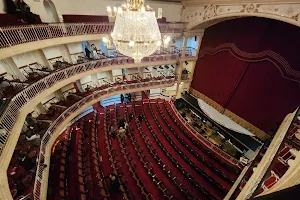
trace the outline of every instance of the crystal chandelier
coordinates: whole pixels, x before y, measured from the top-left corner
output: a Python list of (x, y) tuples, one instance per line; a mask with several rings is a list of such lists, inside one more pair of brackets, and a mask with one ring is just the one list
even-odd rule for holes
[[(161, 48), (162, 45), (167, 46), (170, 41), (170, 37), (166, 37), (165, 39), (162, 39), (155, 14), (155, 12), (152, 8), (148, 6), (144, 7), (144, 0), (127, 0), (127, 3), (119, 7), (115, 7), (112, 9), (111, 7), (107, 7), (108, 17), (116, 17), (115, 22), (114, 29), (110, 37), (104, 37), (103, 41), (105, 45), (109, 46), (113, 43), (118, 51), (124, 55), (128, 56), (133, 58), (135, 63), (140, 63), (142, 58), (149, 56)], [(158, 18), (162, 18), (162, 10), (160, 7), (158, 10)]]

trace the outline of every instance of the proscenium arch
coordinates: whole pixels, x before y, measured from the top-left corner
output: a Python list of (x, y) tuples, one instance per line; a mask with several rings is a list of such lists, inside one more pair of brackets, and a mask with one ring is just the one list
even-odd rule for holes
[[(300, 17), (297, 18), (295, 17), (290, 18), (283, 15), (278, 15), (266, 13), (252, 12), (246, 13), (248, 12), (237, 12), (233, 13), (218, 15), (217, 14), (212, 17), (204, 19), (199, 18), (198, 21), (196, 18), (195, 22), (191, 22), (191, 20), (183, 19), (182, 20), (188, 23), (186, 27), (187, 32), (188, 31), (191, 30), (195, 30), (199, 28), (199, 25), (201, 28), (201, 25), (212, 21), (217, 20), (223, 21), (232, 19), (236, 18), (247, 17), (259, 17), (264, 18), (271, 19), (284, 22), (290, 24), (300, 27)], [(202, 15), (204, 15), (205, 10), (204, 9)], [(188, 8), (187, 6), (186, 10)], [(199, 10), (200, 12), (200, 7)]]
[(56, 23), (55, 22), (57, 23), (61, 21), (60, 20), (55, 6), (53, 2), (51, 1), (53, 0), (44, 0), (43, 3), (44, 6), (47, 14), (48, 15), (48, 19), (51, 20), (48, 22), (52, 23)]
[[(66, 118), (65, 118), (63, 122), (58, 125), (55, 130), (52, 134), (45, 148), (45, 152), (44, 157), (45, 155), (44, 162), (46, 163), (50, 163), (51, 153), (51, 149), (56, 139), (62, 132), (69, 123), (70, 122), (77, 116), (87, 108), (103, 99), (116, 95), (124, 93), (135, 92), (136, 92), (153, 89), (157, 88), (168, 87), (172, 86), (175, 82), (171, 82), (173, 83), (168, 83), (150, 86), (139, 88), (133, 88), (125, 90), (116, 91), (112, 93), (105, 94), (88, 102), (76, 110)], [(43, 172), (43, 180), (41, 188), (41, 194), (46, 195), (41, 197), (41, 199), (46, 199), (47, 191), (48, 187), (49, 167), (47, 167)]]

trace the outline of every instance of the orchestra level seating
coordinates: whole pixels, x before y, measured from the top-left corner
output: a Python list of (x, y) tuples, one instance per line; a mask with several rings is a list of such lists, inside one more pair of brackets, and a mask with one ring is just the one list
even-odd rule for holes
[[(95, 200), (110, 199), (178, 199), (182, 200), (189, 199), (223, 199), (237, 178), (242, 169), (225, 162), (211, 152), (199, 143), (194, 135), (187, 130), (176, 117), (170, 106), (170, 102), (160, 99), (142, 100), (124, 104), (118, 104), (105, 107), (93, 107), (97, 110), (86, 115), (73, 124), (58, 138), (52, 150), (48, 192), (48, 199), (60, 200), (65, 199)], [(120, 127), (126, 130), (126, 134), (119, 133)], [(114, 184), (118, 184), (117, 191)]]

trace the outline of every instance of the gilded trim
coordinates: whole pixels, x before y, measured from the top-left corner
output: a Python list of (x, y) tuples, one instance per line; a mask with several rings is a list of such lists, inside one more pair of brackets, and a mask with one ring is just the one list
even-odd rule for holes
[(189, 90), (190, 94), (191, 94), (196, 97), (201, 99), (209, 105), (211, 106), (221, 113), (224, 113), (225, 109), (219, 104), (205, 95), (199, 92), (191, 87), (190, 88), (190, 92)]
[(260, 139), (263, 140), (270, 138), (270, 136), (263, 131), (258, 128), (252, 124), (235, 114), (227, 109), (226, 109), (216, 102), (205, 95), (196, 90), (191, 87), (190, 90), (190, 94), (191, 94), (196, 97), (201, 99), (208, 104), (217, 110), (221, 113), (227, 116), (240, 125), (254, 134)]

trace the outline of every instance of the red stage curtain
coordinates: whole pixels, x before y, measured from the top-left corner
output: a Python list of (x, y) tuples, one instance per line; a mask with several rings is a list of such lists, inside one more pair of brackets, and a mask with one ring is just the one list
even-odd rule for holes
[(231, 111), (266, 132), (268, 132), (271, 128), (276, 126), (276, 122), (281, 122), (288, 113), (294, 111), (300, 102), (300, 92), (299, 83), (283, 78), (279, 70), (269, 61), (262, 61), (264, 62), (249, 63), (248, 69), (229, 103), (227, 109)]
[[(292, 73), (286, 66), (279, 66), (283, 69), (287, 69), (290, 75), (295, 81), (287, 79), (281, 76), (287, 72), (280, 71), (278, 67), (273, 63), (267, 60), (256, 60), (251, 58), (247, 59), (248, 54), (245, 54), (239, 58), (234, 57), (229, 51), (223, 51), (214, 55), (205, 55), (198, 59), (191, 87), (202, 93), (218, 103), (225, 108), (229, 110), (266, 132), (275, 127), (277, 122), (281, 122), (288, 113), (293, 112), (300, 103), (300, 89), (299, 85), (300, 79), (296, 73)], [(275, 20), (252, 17), (237, 19), (225, 21), (212, 26), (205, 30), (205, 34), (203, 38), (199, 55), (203, 55), (207, 49), (218, 47), (224, 44), (233, 44), (239, 49), (247, 53), (257, 53), (269, 50), (276, 53), (285, 59), (292, 69), (299, 73), (300, 69), (300, 60), (299, 51), (300, 41), (299, 39), (300, 31), (299, 27)]]
[(198, 91), (204, 94), (215, 101), (222, 106), (225, 107), (228, 102), (230, 98), (232, 93), (237, 85), (243, 74), (246, 68), (248, 63), (237, 59), (227, 51), (228, 52), (221, 52), (214, 56), (206, 55), (202, 58), (198, 60), (195, 69), (194, 78), (192, 83), (192, 87)]

